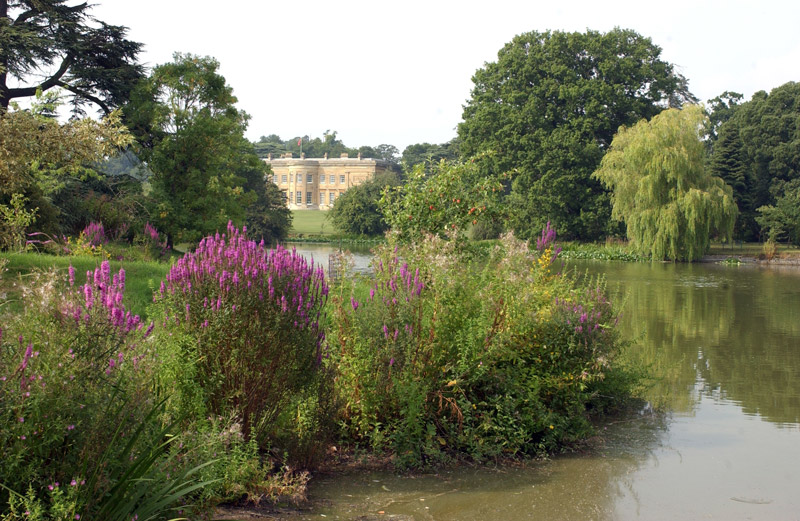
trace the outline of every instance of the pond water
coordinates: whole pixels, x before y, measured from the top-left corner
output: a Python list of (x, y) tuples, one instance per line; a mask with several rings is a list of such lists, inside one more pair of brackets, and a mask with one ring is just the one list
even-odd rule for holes
[(588, 519), (602, 520), (745, 519), (800, 520), (800, 270), (741, 266), (574, 262), (579, 271), (605, 275), (608, 291), (623, 303), (622, 328), (634, 341), (632, 355), (649, 362), (661, 378), (649, 392), (648, 399), (667, 414), (655, 414), (648, 409), (609, 421), (601, 429), (603, 443), (587, 453), (555, 457), (518, 468), (461, 468), (414, 476), (400, 476), (386, 472), (365, 472), (344, 476), (314, 478), (309, 491), (312, 507), (298, 516), (302, 519), (373, 519), (457, 520)]

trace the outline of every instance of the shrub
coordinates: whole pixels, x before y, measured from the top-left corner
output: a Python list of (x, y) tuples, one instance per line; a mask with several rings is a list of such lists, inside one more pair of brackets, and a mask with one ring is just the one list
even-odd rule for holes
[(419, 465), (434, 462), (454, 453), (466, 453), (478, 459), (500, 455), (533, 454), (558, 449), (592, 432), (587, 417), (588, 409), (600, 404), (596, 392), (621, 346), (615, 331), (616, 315), (598, 283), (555, 272), (552, 265), (557, 256), (554, 230), (547, 228), (533, 253), (526, 244), (506, 234), (487, 258), (472, 262), (457, 254), (455, 243), (431, 236), (415, 246), (379, 248), (372, 280), (343, 279), (331, 296), (330, 364), (336, 373), (339, 399), (343, 402), (343, 434), (352, 442), (394, 452), (400, 465)]
[(26, 510), (34, 514), (25, 518), (50, 519), (129, 519), (136, 514), (147, 515), (167, 511), (193, 487), (184, 467), (169, 477), (159, 470), (170, 461), (167, 450), (172, 433), (168, 424), (162, 423), (163, 404), (152, 384), (156, 361), (149, 338), (153, 326), (144, 327), (139, 317), (127, 310), (124, 303), (125, 273), (122, 269), (112, 276), (108, 262), (103, 262), (100, 267), (87, 273), (87, 283), (75, 286), (75, 270), (69, 267), (69, 287), (62, 293), (55, 275), (48, 274), (26, 290), (24, 312), (4, 324), (0, 341), (0, 419), (5, 427), (0, 432), (0, 485), (0, 509), (5, 519), (22, 519)]
[(158, 298), (164, 324), (169, 324), (170, 337), (163, 340), (171, 345), (170, 368), (181, 390), (178, 407), (188, 410), (196, 418), (234, 413), (246, 438), (255, 438), (263, 448), (277, 429), (276, 420), (280, 412), (291, 404), (293, 397), (319, 384), (323, 334), (318, 322), (328, 291), (321, 268), (308, 263), (303, 257), (280, 247), (270, 250), (251, 240), (229, 223), (227, 234), (205, 237), (193, 253), (189, 253), (174, 264), (161, 287)]

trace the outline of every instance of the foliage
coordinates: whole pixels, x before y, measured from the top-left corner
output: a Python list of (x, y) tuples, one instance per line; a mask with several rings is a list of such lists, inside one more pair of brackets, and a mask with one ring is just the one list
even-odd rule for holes
[(193, 242), (216, 230), (223, 229), (230, 219), (241, 225), (246, 219), (248, 206), (260, 200), (263, 207), (265, 194), (254, 193), (255, 183), (263, 182), (267, 166), (255, 156), (252, 145), (244, 138), (248, 115), (235, 107), (236, 100), (231, 88), (218, 73), (219, 63), (212, 58), (176, 53), (173, 62), (157, 66), (150, 77), (138, 86), (125, 110), (125, 120), (142, 147), (141, 152), (152, 171), (153, 205), (150, 219), (168, 236), (170, 245), (179, 242)]
[(586, 243), (563, 243), (563, 249), (559, 258), (571, 260), (592, 260), (636, 262), (649, 261), (649, 256), (634, 252), (628, 244), (620, 244), (613, 241), (607, 241), (606, 244)]
[[(742, 218), (737, 225), (743, 239), (754, 240), (769, 230), (760, 230), (757, 220), (758, 209), (765, 206), (776, 206), (777, 199), (783, 195), (784, 186), (789, 182), (800, 177), (800, 83), (789, 82), (772, 90), (769, 94), (763, 91), (756, 92), (751, 100), (736, 107), (733, 114), (720, 128), (720, 139), (726, 130), (740, 143), (745, 175), (744, 188), (736, 191)], [(717, 152), (723, 155), (723, 159), (732, 153), (716, 147), (713, 160), (717, 161)]]
[(380, 202), (385, 221), (406, 241), (419, 239), (428, 234), (443, 234), (448, 233), (463, 236), (470, 223), (474, 225), (481, 220), (503, 220), (504, 208), (501, 202), (503, 182), (511, 179), (513, 173), (509, 172), (497, 175), (483, 176), (477, 164), (485, 155), (463, 163), (448, 163), (443, 161), (436, 165), (431, 165), (432, 173), (426, 175), (425, 164), (418, 164), (409, 174), (405, 185), (387, 188)]
[(68, 176), (77, 177), (89, 175), (94, 171), (87, 166), (131, 143), (131, 138), (122, 125), (119, 112), (114, 112), (99, 121), (87, 118), (69, 121), (63, 124), (51, 118), (27, 111), (17, 110), (0, 114), (0, 193), (9, 194), (24, 192), (32, 185), (38, 185), (45, 194), (51, 194), (63, 186), (63, 179)]
[(752, 177), (749, 173), (748, 162), (746, 157), (737, 122), (734, 120), (721, 127), (715, 142), (709, 166), (711, 174), (722, 179), (732, 188), (734, 200), (740, 211), (734, 227), (734, 237), (738, 239), (752, 239), (756, 237), (755, 230), (747, 227), (747, 223), (753, 221), (753, 198)]
[(347, 440), (382, 450), (392, 450), (398, 464), (415, 466), (438, 461), (458, 451), (479, 459), (501, 455), (532, 454), (555, 450), (591, 432), (585, 415), (620, 346), (615, 331), (616, 316), (601, 287), (554, 271), (552, 266), (557, 254), (552, 243), (555, 233), (548, 233), (537, 251), (530, 253), (527, 244), (506, 235), (487, 257), (473, 264), (456, 253), (455, 244), (430, 235), (412, 245), (379, 247), (373, 277), (356, 284), (346, 277), (331, 293), (330, 363), (337, 373), (337, 391), (343, 403), (342, 429)]
[(275, 420), (298, 394), (318, 384), (323, 334), (318, 323), (328, 290), (321, 269), (308, 264), (301, 256), (283, 249), (267, 250), (262, 242), (256, 244), (229, 223), (228, 234), (205, 237), (193, 253), (188, 253), (173, 265), (158, 295), (163, 322), (170, 325), (170, 335), (159, 339), (172, 345), (172, 376), (178, 383), (180, 408), (195, 418), (233, 414), (247, 439), (256, 439), (262, 448), (277, 429)]
[(0, 347), (0, 414), (5, 427), (0, 433), (0, 452), (3, 462), (0, 472), (0, 508), (15, 520), (23, 508), (36, 512), (40, 519), (129, 519), (137, 513), (146, 517), (171, 510), (194, 487), (189, 469), (178, 467), (172, 478), (163, 474), (160, 466), (172, 463), (166, 452), (174, 432), (162, 420), (163, 403), (152, 383), (157, 358), (148, 339), (152, 326), (145, 328), (140, 318), (124, 306), (125, 271), (112, 275), (107, 261), (94, 270), (87, 272), (87, 283), (75, 286), (75, 269), (69, 268), (69, 285), (65, 292), (59, 291), (59, 282), (51, 273), (27, 288), (26, 306), (21, 315), (4, 322)]
[(325, 156), (332, 158), (338, 158), (347, 153), (349, 157), (354, 157), (358, 154), (366, 158), (372, 158), (385, 161), (393, 165), (397, 165), (399, 152), (395, 146), (388, 144), (382, 144), (375, 146), (362, 146), (358, 148), (347, 147), (337, 136), (337, 131), (326, 130), (321, 137), (297, 136), (284, 141), (279, 135), (261, 136), (258, 141), (253, 143), (255, 151), (259, 158), (266, 158), (270, 153), (276, 158), (286, 153), (292, 153), (296, 158), (302, 153), (311, 158), (321, 158)]
[[(7, 110), (12, 99), (32, 96), (39, 90), (44, 92), (57, 86), (71, 93), (73, 110), (80, 113), (84, 104), (94, 103), (107, 114), (125, 102), (135, 81), (142, 76), (142, 67), (135, 62), (142, 45), (125, 39), (127, 28), (107, 24), (92, 17), (89, 13), (92, 4), (85, 3), (74, 5), (66, 0), (7, 0), (0, 3), (0, 114)], [(29, 84), (39, 71), (52, 70), (44, 78)], [(11, 87), (8, 80), (12, 78), (23, 86)]]
[(688, 106), (682, 110), (669, 108), (649, 121), (641, 121), (632, 127), (621, 129), (616, 135), (595, 176), (612, 190), (613, 217), (626, 223), (628, 237), (639, 254), (649, 254), (655, 259), (689, 260), (699, 259), (708, 250), (711, 234), (718, 231), (730, 239), (737, 212), (731, 189), (723, 180), (708, 173), (705, 169), (705, 149), (699, 134), (706, 120), (701, 106)]
[(253, 191), (256, 196), (255, 202), (247, 207), (246, 214), (246, 224), (251, 236), (262, 239), (267, 243), (273, 244), (286, 239), (292, 227), (293, 219), (293, 214), (287, 207), (283, 193), (274, 183), (253, 176), (246, 188)]
[(591, 174), (597, 167), (618, 128), (655, 115), (667, 104), (677, 106), (695, 99), (687, 90), (686, 81), (671, 65), (660, 58), (661, 49), (646, 38), (633, 31), (616, 28), (607, 33), (528, 32), (517, 36), (499, 51), (497, 61), (488, 63), (473, 76), (474, 87), (458, 128), (462, 154), (467, 157), (492, 149), (498, 154), (485, 157), (482, 165), (486, 172), (495, 174), (516, 168), (520, 172), (512, 184), (510, 202), (514, 209), (512, 227), (521, 238), (533, 238), (547, 221), (553, 221), (566, 239), (593, 240), (618, 231), (611, 221), (608, 196)]
[(800, 177), (782, 185), (782, 195), (778, 196), (774, 205), (764, 205), (757, 210), (760, 215), (756, 217), (756, 221), (772, 242), (784, 240), (800, 247)]
[(460, 158), (459, 149), (460, 140), (457, 137), (445, 143), (441, 144), (420, 143), (407, 146), (403, 151), (401, 160), (405, 170), (410, 170), (418, 164), (423, 163), (437, 164), (443, 160), (448, 161), (455, 161)]
[(379, 207), (380, 199), (385, 188), (399, 185), (396, 176), (392, 174), (385, 174), (369, 180), (362, 184), (351, 188), (337, 198), (329, 216), (336, 228), (343, 233), (354, 235), (375, 236), (382, 235), (389, 227)]
[(363, 146), (358, 149), (358, 153), (363, 157), (367, 158), (371, 158), (387, 162), (392, 165), (399, 165), (399, 151), (395, 146), (387, 144), (380, 144), (375, 147), (367, 146)]
[(719, 131), (722, 125), (733, 117), (737, 108), (742, 103), (743, 95), (736, 92), (726, 91), (709, 101), (707, 132), (707, 143), (712, 151), (719, 137)]
[(25, 205), (27, 198), (21, 194), (17, 193), (12, 195), (8, 206), (0, 203), (0, 249), (6, 250), (19, 251), (25, 248), (26, 242), (26, 236), (25, 231), (35, 220), (38, 207), (31, 210), (26, 209)]

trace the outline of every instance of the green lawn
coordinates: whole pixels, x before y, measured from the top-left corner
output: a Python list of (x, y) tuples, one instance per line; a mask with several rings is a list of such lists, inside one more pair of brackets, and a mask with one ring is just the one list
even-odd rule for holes
[(329, 211), (323, 210), (302, 210), (298, 211), (292, 211), (293, 219), (291, 234), (307, 236), (312, 235), (319, 235), (326, 236), (333, 235), (336, 231), (330, 221), (326, 219)]
[[(67, 271), (70, 264), (76, 269), (75, 284), (83, 284), (86, 280), (86, 272), (93, 269), (100, 264), (101, 259), (94, 257), (65, 257), (34, 253), (6, 253), (0, 254), (0, 259), (7, 259), (6, 271), (0, 275), (0, 312), (11, 312), (20, 311), (22, 304), (21, 286), (31, 281), (31, 273), (48, 270), (54, 268), (63, 273), (64, 281), (67, 277)], [(153, 289), (158, 288), (161, 280), (164, 279), (170, 267), (168, 263), (129, 261), (110, 261), (112, 273), (116, 273), (121, 268), (125, 269), (126, 279), (125, 304), (132, 312), (145, 318), (147, 306), (152, 302)]]

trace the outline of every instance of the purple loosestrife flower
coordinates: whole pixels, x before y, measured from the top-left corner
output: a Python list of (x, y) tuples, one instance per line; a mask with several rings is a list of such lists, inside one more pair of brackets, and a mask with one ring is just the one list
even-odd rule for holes
[(351, 297), (351, 304), (354, 311), (358, 309), (359, 305), (358, 301), (353, 297)]

